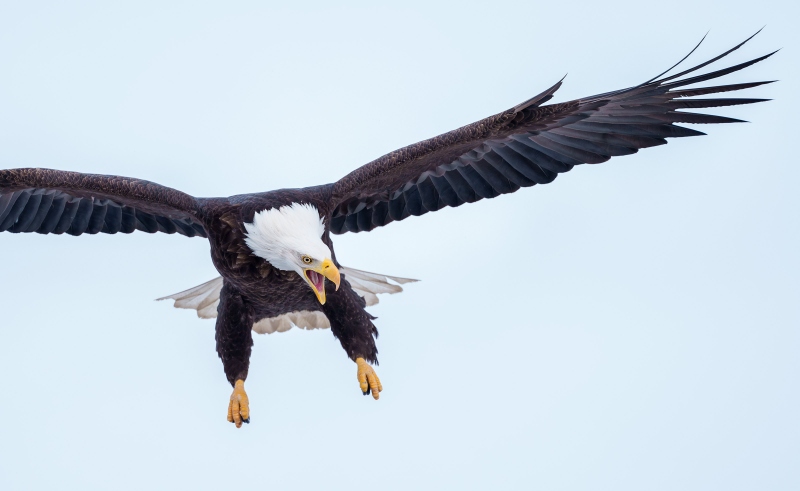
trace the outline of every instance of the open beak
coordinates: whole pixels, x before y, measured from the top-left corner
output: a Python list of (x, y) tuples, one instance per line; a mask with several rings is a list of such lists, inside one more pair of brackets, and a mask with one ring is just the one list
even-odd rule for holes
[(320, 304), (325, 304), (326, 300), (325, 287), (324, 282), (326, 278), (335, 284), (337, 291), (340, 284), (340, 272), (330, 259), (325, 259), (321, 264), (319, 268), (310, 268), (304, 269), (304, 277), (316, 295)]

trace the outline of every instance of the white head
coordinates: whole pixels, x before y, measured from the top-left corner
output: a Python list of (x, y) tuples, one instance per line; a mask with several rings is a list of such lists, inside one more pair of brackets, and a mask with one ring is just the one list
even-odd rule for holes
[(310, 286), (321, 303), (325, 303), (324, 279), (330, 279), (338, 288), (340, 281), (339, 271), (332, 262), (330, 249), (321, 239), (324, 232), (324, 223), (317, 210), (313, 205), (307, 204), (291, 203), (293, 204), (254, 213), (253, 223), (245, 223), (246, 235), (245, 242), (254, 254), (268, 261), (272, 266), (285, 271), (293, 271), (300, 275)]

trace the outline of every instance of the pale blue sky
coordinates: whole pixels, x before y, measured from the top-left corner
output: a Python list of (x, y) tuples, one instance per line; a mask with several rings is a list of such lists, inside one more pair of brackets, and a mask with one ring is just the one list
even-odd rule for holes
[(354, 366), (328, 331), (257, 336), (248, 383), (253, 423), (238, 431), (224, 419), (230, 390), (215, 352), (213, 322), (153, 300), (215, 277), (205, 240), (163, 235), (70, 236), (0, 235), (3, 266), (0, 287), (0, 489), (298, 489), (787, 490), (800, 488), (800, 302), (796, 94), (800, 91), (798, 9), (792, 2), (402, 2), (402, 6), (328, 6), (305, 1), (302, 8), (264, 6), (265, 2), (132, 2), (0, 2), (0, 168), (37, 166), (145, 178), (202, 197), (329, 183), (376, 156), (514, 106), (570, 73), (555, 99), (561, 101), (641, 83), (678, 60), (710, 29), (709, 39), (691, 60), (712, 57), (767, 24), (765, 31), (729, 59), (732, 64), (784, 47), (778, 55), (724, 81), (782, 80), (741, 94), (776, 101), (717, 111), (752, 123), (701, 128), (710, 136), (680, 140), (600, 165), (579, 167), (549, 185), (396, 223), (371, 233), (336, 237), (337, 257), (348, 266), (423, 280), (376, 306), (383, 393), (379, 402), (360, 396)]

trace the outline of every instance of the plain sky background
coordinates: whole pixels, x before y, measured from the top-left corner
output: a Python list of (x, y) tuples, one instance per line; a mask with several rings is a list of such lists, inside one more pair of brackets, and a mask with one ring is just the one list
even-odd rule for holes
[(2, 274), (0, 288), (0, 489), (281, 489), (800, 490), (800, 294), (797, 95), (800, 91), (798, 9), (796, 2), (677, 2), (404, 2), (391, 6), (302, 3), (302, 7), (269, 6), (264, 2), (0, 2), (0, 168), (36, 166), (144, 178), (199, 196), (218, 196), (331, 182), (380, 155), (506, 109), (541, 91), (569, 72), (556, 102), (634, 85), (674, 64), (710, 29), (709, 39), (690, 61), (705, 61), (766, 25), (766, 30), (724, 63), (734, 64), (782, 47), (779, 54), (720, 83), (780, 79), (739, 96), (774, 98), (775, 102), (709, 111), (753, 122), (700, 128), (710, 136), (685, 139), (596, 166), (582, 166), (547, 185), (393, 224), (371, 233), (334, 237), (339, 261), (355, 268), (422, 279), (370, 310), (379, 317), (380, 376), (385, 389), (378, 403), (359, 394), (355, 367), (328, 330), (256, 337), (248, 385), (253, 423), (238, 430), (224, 420), (230, 390), (214, 348), (213, 322), (153, 300), (216, 277), (205, 240), (158, 234), (81, 236), (0, 235)]

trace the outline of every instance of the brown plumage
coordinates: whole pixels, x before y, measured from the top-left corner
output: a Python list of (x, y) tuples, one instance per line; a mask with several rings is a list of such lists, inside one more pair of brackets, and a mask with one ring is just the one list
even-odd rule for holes
[(681, 110), (758, 103), (767, 99), (739, 98), (693, 99), (689, 97), (741, 90), (770, 82), (759, 82), (686, 89), (680, 87), (721, 77), (768, 58), (772, 53), (731, 67), (696, 76), (686, 76), (738, 49), (744, 42), (715, 58), (673, 76), (652, 80), (633, 87), (557, 104), (545, 105), (561, 85), (561, 81), (526, 102), (472, 124), (395, 151), (357, 169), (335, 183), (302, 189), (288, 189), (222, 198), (196, 198), (167, 187), (137, 179), (42, 169), (0, 170), (0, 231), (81, 235), (100, 233), (162, 232), (209, 238), (213, 263), (223, 278), (216, 328), (217, 349), (230, 383), (246, 379), (252, 341), (251, 328), (257, 321), (299, 311), (322, 312), (350, 358), (377, 363), (376, 329), (362, 299), (350, 286), (345, 275), (338, 291), (329, 282), (325, 287), (328, 301), (322, 305), (301, 276), (278, 268), (256, 254), (247, 246), (245, 225), (253, 222), (256, 213), (297, 203), (314, 205), (325, 225), (321, 240), (330, 248), (332, 261), (339, 267), (329, 234), (368, 231), (398, 220), (515, 191), (519, 188), (548, 183), (580, 163), (602, 163), (611, 157), (636, 153), (639, 149), (666, 143), (666, 138), (702, 135), (699, 131), (682, 127), (675, 123), (726, 123), (740, 120), (687, 112)]

